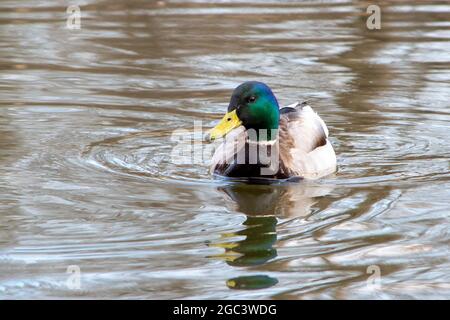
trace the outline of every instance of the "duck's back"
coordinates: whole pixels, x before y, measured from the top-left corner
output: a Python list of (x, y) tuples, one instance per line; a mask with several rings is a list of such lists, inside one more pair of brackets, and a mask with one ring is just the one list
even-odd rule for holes
[(280, 130), (279, 134), (280, 148), (280, 161), (289, 171), (290, 175), (300, 176), (304, 178), (313, 179), (322, 177), (336, 171), (336, 156), (333, 148), (328, 138), (329, 132), (327, 126), (319, 116), (306, 102), (291, 105), (280, 110)]

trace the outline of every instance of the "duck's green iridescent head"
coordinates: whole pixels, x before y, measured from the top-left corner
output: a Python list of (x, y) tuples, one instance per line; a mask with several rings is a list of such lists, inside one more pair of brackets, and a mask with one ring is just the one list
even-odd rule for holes
[(261, 129), (267, 129), (267, 139), (271, 139), (271, 129), (278, 129), (279, 121), (279, 105), (274, 95), (269, 87), (264, 83), (253, 81), (240, 84), (233, 92), (228, 108), (228, 112), (217, 126), (210, 131), (210, 139), (213, 140), (224, 136), (233, 129), (241, 125), (248, 129), (255, 129), (257, 133)]

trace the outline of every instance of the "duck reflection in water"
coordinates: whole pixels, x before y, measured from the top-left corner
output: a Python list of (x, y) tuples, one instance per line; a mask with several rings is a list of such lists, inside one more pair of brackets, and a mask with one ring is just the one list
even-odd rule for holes
[[(222, 192), (227, 203), (227, 207), (234, 211), (241, 212), (246, 215), (246, 219), (243, 223), (244, 229), (231, 233), (221, 234), (222, 242), (211, 245), (225, 249), (225, 253), (213, 257), (222, 259), (229, 265), (235, 267), (251, 267), (263, 265), (277, 256), (277, 250), (275, 246), (277, 239), (277, 224), (278, 218), (292, 218), (306, 216), (311, 213), (311, 206), (316, 202), (316, 198), (325, 195), (330, 192), (330, 186), (312, 186), (302, 182), (279, 185), (262, 184), (256, 185), (241, 183), (219, 188), (218, 190)], [(235, 278), (227, 280), (227, 286), (233, 289), (258, 289), (270, 287), (278, 283), (278, 279), (264, 275), (253, 275)], [(241, 240), (233, 240), (239, 238)]]

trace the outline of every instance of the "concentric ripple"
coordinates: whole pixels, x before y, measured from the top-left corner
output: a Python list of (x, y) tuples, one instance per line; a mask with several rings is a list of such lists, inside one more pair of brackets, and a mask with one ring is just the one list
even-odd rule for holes
[[(203, 159), (202, 149), (199, 149), (201, 156), (197, 162), (195, 159), (194, 149), (189, 135), (186, 140), (175, 141), (171, 141), (172, 132), (157, 131), (159, 132), (142, 132), (132, 133), (91, 143), (86, 147), (82, 153), (82, 159), (92, 166), (96, 167), (100, 170), (105, 170), (115, 174), (121, 174), (139, 178), (148, 178), (165, 181), (201, 183), (210, 183), (210, 178), (208, 168)], [(176, 148), (181, 148), (186, 151), (181, 159), (175, 157)]]

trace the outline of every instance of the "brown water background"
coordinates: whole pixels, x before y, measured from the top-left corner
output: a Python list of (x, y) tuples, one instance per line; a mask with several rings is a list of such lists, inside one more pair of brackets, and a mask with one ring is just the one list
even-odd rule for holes
[[(348, 298), (450, 298), (450, 217), (449, 140), (450, 102), (450, 3), (446, 1), (373, 1), (381, 7), (381, 30), (367, 30), (366, 1), (139, 1), (76, 1), (81, 8), (81, 30), (66, 29), (67, 7), (72, 1), (0, 1), (0, 298), (205, 298), (212, 299), (271, 298), (275, 299)], [(195, 120), (210, 128), (224, 112), (232, 89), (247, 79), (269, 83), (282, 105), (306, 99), (327, 123), (338, 158), (339, 173), (318, 181), (268, 186), (252, 186), (211, 180), (205, 164), (174, 164), (170, 155), (177, 142), (171, 137), (175, 129), (193, 130)], [(80, 289), (68, 287), (68, 266), (81, 269)]]

